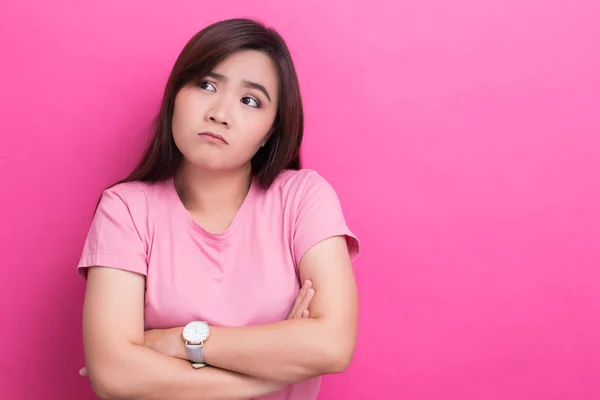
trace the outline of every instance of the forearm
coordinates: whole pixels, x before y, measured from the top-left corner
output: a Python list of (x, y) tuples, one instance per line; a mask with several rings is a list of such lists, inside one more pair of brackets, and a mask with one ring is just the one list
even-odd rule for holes
[(350, 362), (354, 344), (348, 335), (335, 336), (336, 332), (319, 319), (306, 318), (288, 320), (268, 325), (230, 328), (215, 327), (211, 329), (211, 336), (204, 346), (205, 360), (211, 365), (264, 379), (291, 383), (326, 374), (342, 372)]
[(155, 351), (142, 346), (131, 344), (118, 351), (119, 356), (111, 360), (108, 356), (100, 363), (88, 365), (89, 374), (96, 392), (102, 399), (177, 400), (201, 400), (205, 399), (226, 400), (246, 399), (263, 396), (279, 390), (284, 386), (233, 372), (211, 367), (195, 369), (190, 366), (189, 362), (163, 355)]

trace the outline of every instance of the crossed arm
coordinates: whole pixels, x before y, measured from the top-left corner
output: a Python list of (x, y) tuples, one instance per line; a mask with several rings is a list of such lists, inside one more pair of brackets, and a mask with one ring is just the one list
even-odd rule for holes
[(84, 345), (87, 369), (96, 393), (103, 399), (214, 399), (231, 400), (258, 397), (281, 390), (285, 385), (325, 374), (338, 373), (346, 369), (352, 357), (355, 345), (357, 314), (357, 294), (346, 242), (343, 237), (333, 237), (320, 242), (309, 250), (300, 261), (299, 269), (302, 281), (311, 279), (315, 294), (311, 302), (309, 318), (290, 319), (269, 325), (233, 328), (211, 327), (211, 338), (204, 347), (206, 361), (212, 366), (196, 370), (190, 367), (189, 362), (177, 358), (177, 353), (185, 350), (182, 343), (172, 358), (144, 346), (143, 311), (144, 278), (140, 275), (109, 268), (90, 268), (84, 306), (83, 329)]

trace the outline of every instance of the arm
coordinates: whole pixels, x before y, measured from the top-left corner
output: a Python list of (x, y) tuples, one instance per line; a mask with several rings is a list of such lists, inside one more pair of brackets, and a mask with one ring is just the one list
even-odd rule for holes
[(217, 399), (228, 400), (258, 397), (280, 390), (282, 385), (264, 381), (237, 373), (212, 367), (193, 369), (188, 362), (163, 355), (144, 346), (143, 308), (144, 304), (144, 276), (117, 269), (103, 267), (99, 268), (94, 267), (89, 269), (83, 316), (83, 334), (85, 355), (88, 373), (95, 391), (102, 399), (161, 399), (182, 400)]
[(287, 382), (295, 382), (330, 373), (339, 373), (345, 370), (350, 363), (354, 349), (357, 325), (357, 292), (345, 237), (337, 236), (321, 241), (306, 252), (299, 265), (301, 280), (310, 279), (315, 290), (310, 309), (310, 318), (294, 319), (262, 326), (227, 328), (217, 327), (211, 328), (211, 336), (204, 346), (205, 358), (208, 364), (225, 369), (235, 371), (263, 379)]

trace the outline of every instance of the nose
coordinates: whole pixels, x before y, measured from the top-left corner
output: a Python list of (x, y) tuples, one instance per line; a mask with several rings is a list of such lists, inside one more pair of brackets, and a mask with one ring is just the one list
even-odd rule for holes
[(216, 101), (208, 111), (206, 115), (206, 120), (213, 122), (226, 126), (230, 126), (230, 117), (228, 107), (224, 98), (220, 101)]
[(212, 117), (209, 117), (211, 121), (224, 125), (224, 126), (228, 126), (228, 122), (223, 118), (216, 117), (210, 116)]

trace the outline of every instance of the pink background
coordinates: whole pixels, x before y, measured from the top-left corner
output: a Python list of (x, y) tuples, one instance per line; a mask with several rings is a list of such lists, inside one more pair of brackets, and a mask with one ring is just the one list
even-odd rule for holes
[(1, 260), (0, 399), (14, 400), (93, 399), (88, 381), (76, 375), (83, 362), (80, 328), (84, 284), (74, 271), (100, 190), (125, 174), (135, 164), (169, 70), (185, 42), (198, 30), (216, 20), (236, 16), (255, 16), (278, 28), (290, 44), (299, 72), (307, 111), (305, 165), (319, 170), (339, 191), (350, 224), (361, 237), (364, 252), (355, 265), (362, 299), (359, 340), (354, 363), (345, 375), (326, 377), (320, 399), (600, 400), (600, 3), (580, 0), (336, 1), (107, 1), (3, 1), (0, 7), (0, 82)]

